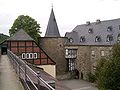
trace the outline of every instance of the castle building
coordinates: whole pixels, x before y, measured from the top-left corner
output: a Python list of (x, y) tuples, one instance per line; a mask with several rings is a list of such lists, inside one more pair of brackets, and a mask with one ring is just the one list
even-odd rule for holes
[(112, 45), (120, 41), (120, 19), (108, 20), (104, 21), (96, 20), (96, 22), (90, 23), (89, 21), (82, 25), (78, 25), (70, 32), (66, 32), (65, 36), (64, 37), (60, 37), (60, 36), (57, 24), (53, 10), (54, 9), (52, 9), (48, 24), (46, 31), (45, 37), (42, 37), (39, 39), (40, 45), (50, 56), (56, 63), (56, 67), (57, 75), (62, 74), (62, 72), (73, 72), (77, 70), (79, 75), (78, 77), (82, 79), (87, 79), (87, 74), (91, 72), (94, 73), (96, 66), (97, 61), (101, 58), (104, 57), (106, 58), (110, 56), (112, 48)]

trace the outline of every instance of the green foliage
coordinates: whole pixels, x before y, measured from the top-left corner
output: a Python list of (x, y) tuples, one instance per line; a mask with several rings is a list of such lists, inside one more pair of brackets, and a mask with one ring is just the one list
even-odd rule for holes
[(104, 60), (104, 59), (101, 59), (100, 63), (98, 63), (96, 71), (96, 73), (98, 88), (101, 90), (120, 90), (120, 45), (118, 44), (117, 44), (113, 46), (112, 55), (112, 57), (107, 60), (105, 60), (106, 61), (102, 63), (102, 60)]
[(11, 30), (10, 28), (9, 31), (10, 37), (12, 35), (17, 31), (21, 29), (25, 30), (36, 42), (39, 36), (40, 38), (40, 33), (42, 33), (38, 30), (40, 30), (40, 25), (36, 22), (38, 21), (34, 21), (36, 20), (32, 18), (31, 17), (26, 15), (27, 16), (22, 15), (18, 16), (18, 17), (14, 22), (12, 28), (11, 26)]
[(96, 76), (90, 72), (90, 73), (87, 74), (88, 78), (88, 81), (94, 83), (96, 80)]
[(2, 34), (0, 34), (0, 43), (1, 43), (8, 38), (9, 38), (9, 36)]

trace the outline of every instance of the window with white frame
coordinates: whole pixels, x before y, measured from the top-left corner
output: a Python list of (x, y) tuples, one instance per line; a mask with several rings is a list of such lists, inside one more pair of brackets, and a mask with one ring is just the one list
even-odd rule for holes
[(22, 53), (22, 59), (37, 59), (38, 58), (38, 54), (36, 53)]
[(38, 57), (37, 53), (34, 53), (34, 59), (37, 59)]
[(71, 71), (75, 70), (75, 60), (73, 59), (69, 59), (68, 63), (69, 67), (68, 65), (69, 69), (69, 71)]
[(68, 49), (66, 49), (66, 55), (68, 55)]
[(30, 59), (30, 54), (28, 53), (26, 53), (26, 59)]
[(22, 59), (26, 59), (26, 54), (24, 53), (22, 53)]

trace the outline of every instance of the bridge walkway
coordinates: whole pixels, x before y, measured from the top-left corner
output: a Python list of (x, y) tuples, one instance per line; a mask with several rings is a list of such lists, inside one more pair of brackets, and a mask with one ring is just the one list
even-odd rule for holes
[(13, 68), (7, 55), (1, 55), (0, 60), (0, 90), (24, 90), (24, 89), (20, 81), (19, 80), (19, 79), (16, 74), (14, 69)]

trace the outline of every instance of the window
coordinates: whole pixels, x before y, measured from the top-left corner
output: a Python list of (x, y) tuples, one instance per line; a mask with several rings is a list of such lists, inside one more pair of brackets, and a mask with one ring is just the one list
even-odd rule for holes
[(26, 58), (26, 54), (24, 53), (22, 53), (22, 59), (25, 59)]
[(85, 36), (81, 36), (80, 38), (80, 42), (85, 42)]
[(95, 56), (95, 51), (91, 51), (91, 55), (94, 56)]
[(108, 42), (113, 41), (113, 36), (111, 35), (107, 35), (107, 40), (106, 41)]
[(93, 33), (93, 28), (89, 28), (88, 33)]
[(72, 43), (73, 41), (72, 37), (71, 39), (70, 37), (69, 42)]
[(26, 59), (30, 59), (30, 54), (28, 53), (26, 53)]
[(68, 55), (68, 49), (66, 49), (66, 55)]
[(37, 53), (34, 53), (34, 59), (37, 59), (38, 58)]
[(38, 54), (36, 53), (22, 53), (22, 59), (37, 59), (38, 58)]
[(105, 56), (105, 53), (102, 49), (101, 54), (101, 56)]
[(75, 70), (75, 60), (73, 59), (69, 59), (68, 62), (69, 71), (71, 71)]
[(113, 26), (109, 26), (107, 29), (107, 31), (112, 31), (113, 28), (111, 27)]
[(29, 58), (32, 59), (33, 59), (33, 53), (29, 53)]
[(95, 38), (95, 42), (100, 42), (101, 41), (101, 37), (100, 36), (96, 36)]

